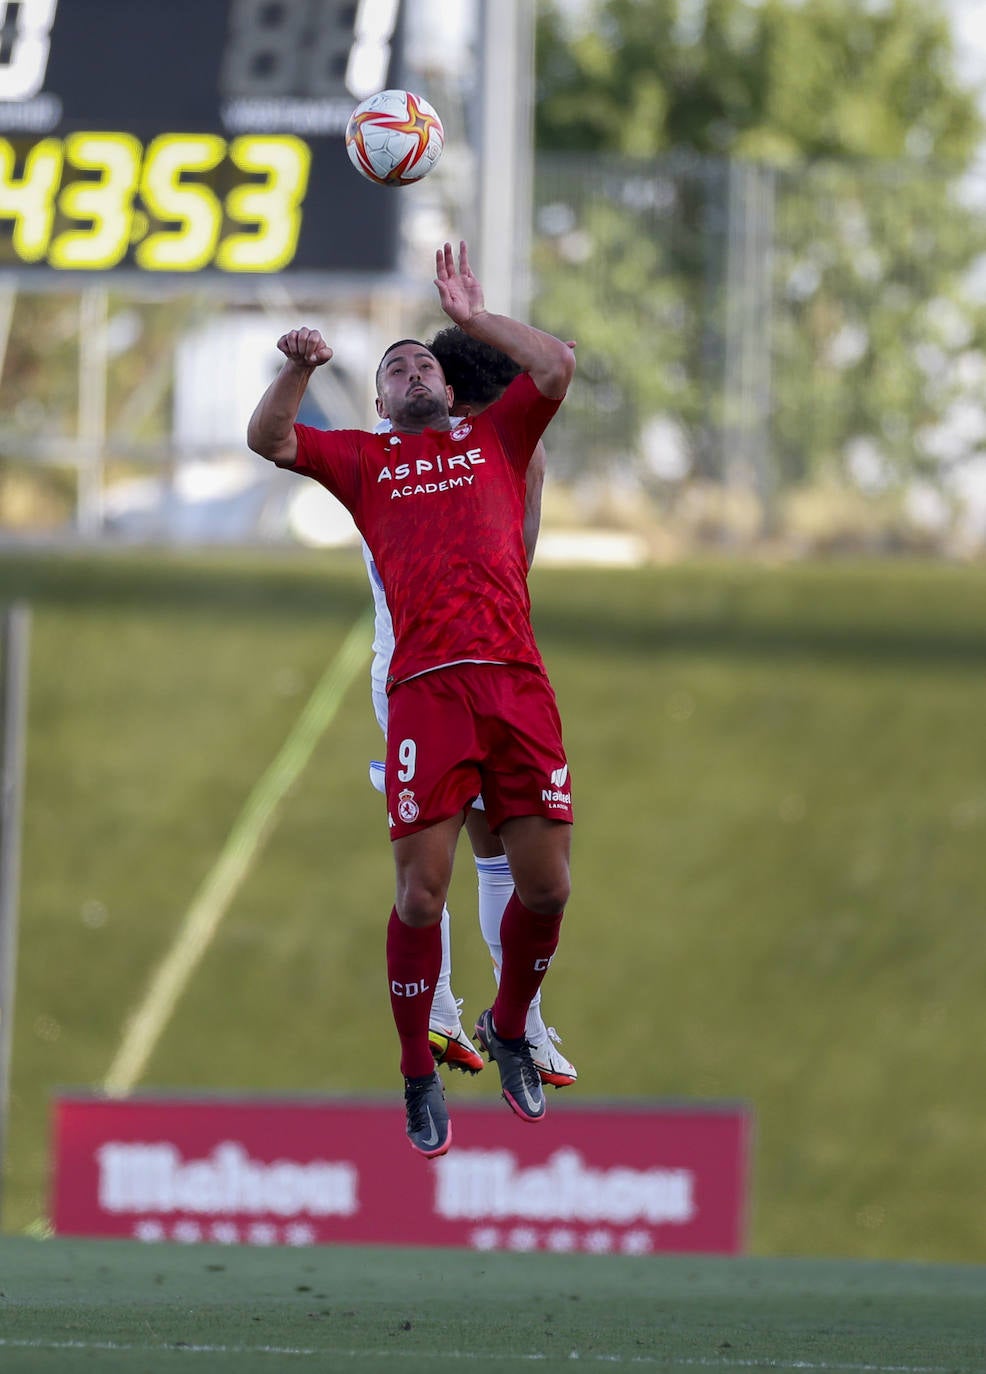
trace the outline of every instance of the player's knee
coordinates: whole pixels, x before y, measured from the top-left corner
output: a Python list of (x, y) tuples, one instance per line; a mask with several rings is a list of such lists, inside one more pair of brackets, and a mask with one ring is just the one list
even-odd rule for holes
[(402, 883), (397, 894), (396, 906), (399, 918), (407, 925), (418, 928), (425, 927), (438, 923), (441, 919), (444, 907), (445, 893), (438, 887), (419, 880)]
[(524, 882), (523, 888), (518, 886), (518, 897), (527, 909), (541, 915), (552, 915), (564, 910), (570, 895), (570, 882), (567, 872), (554, 875), (546, 875), (542, 879)]

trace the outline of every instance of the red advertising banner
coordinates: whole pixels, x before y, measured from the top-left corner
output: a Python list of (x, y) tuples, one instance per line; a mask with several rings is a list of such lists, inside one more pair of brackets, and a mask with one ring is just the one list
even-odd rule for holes
[(555, 1106), (535, 1129), (517, 1120), (506, 1108), (456, 1104), (452, 1150), (433, 1162), (416, 1155), (405, 1140), (403, 1103), (327, 1100), (64, 1097), (56, 1103), (52, 1220), (57, 1234), (198, 1242), (304, 1245), (334, 1243), (451, 1246), (495, 1250), (645, 1254), (678, 1252), (739, 1253), (744, 1245), (751, 1118), (745, 1107), (731, 1104)]

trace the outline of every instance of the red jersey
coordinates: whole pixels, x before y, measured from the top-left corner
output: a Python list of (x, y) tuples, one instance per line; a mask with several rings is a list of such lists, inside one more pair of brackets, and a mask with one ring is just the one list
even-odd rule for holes
[(523, 527), (526, 470), (539, 438), (561, 403), (543, 395), (524, 372), (480, 415), (448, 431), (426, 430), (421, 434), (377, 434), (356, 430), (323, 431), (296, 423), (298, 454), (292, 469), (319, 481), (351, 512), (370, 549), (383, 585), (396, 637), (387, 686), (449, 664), (467, 661), (521, 663), (545, 672), (531, 626)]

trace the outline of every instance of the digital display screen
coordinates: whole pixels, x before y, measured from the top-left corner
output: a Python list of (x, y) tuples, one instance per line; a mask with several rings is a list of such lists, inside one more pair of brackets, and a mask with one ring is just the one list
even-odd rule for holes
[(370, 185), (355, 173), (345, 152), (344, 127), (356, 102), (391, 82), (398, 63), (400, 0), (57, 0), (8, 0), (0, 5), (0, 269), (44, 269), (62, 272), (216, 273), (229, 276), (281, 272), (384, 272), (394, 270), (397, 243), (397, 193)]

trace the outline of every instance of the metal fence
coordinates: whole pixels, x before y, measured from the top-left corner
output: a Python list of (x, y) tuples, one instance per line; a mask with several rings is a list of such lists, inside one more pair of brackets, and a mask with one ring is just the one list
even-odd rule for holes
[(536, 179), (534, 255), (537, 319), (544, 327), (578, 337), (579, 368), (573, 394), (552, 431), (562, 469), (576, 482), (602, 478), (635, 489), (669, 519), (697, 487), (731, 502), (746, 538), (773, 537), (805, 524), (806, 506), (828, 507), (832, 539), (881, 546), (978, 547), (986, 534), (986, 225), (980, 184), (924, 165), (833, 164), (783, 171), (752, 164), (677, 157), (646, 163), (542, 157)]
[[(540, 157), (535, 170), (532, 237), (533, 320), (579, 345), (575, 388), (550, 430), (551, 481), (546, 519), (635, 529), (652, 553), (708, 542), (732, 545), (778, 539), (796, 551), (844, 547), (978, 553), (986, 541), (986, 183), (921, 164), (828, 164), (788, 170), (677, 155), (641, 163), (601, 157)], [(112, 293), (102, 287), (25, 295), (9, 282), (0, 295), (0, 526), (7, 537), (277, 539), (300, 537), (288, 514), (291, 481), (249, 457), (242, 440), (245, 416), (277, 362), (272, 343), (297, 306), (331, 324), (338, 347), (331, 377), (313, 391), (314, 419), (342, 425), (370, 419), (365, 384), (381, 336), (435, 326), (434, 300), (427, 292), (338, 290), (330, 300), (291, 302), (274, 281), (251, 303), (223, 304), (222, 296)]]

